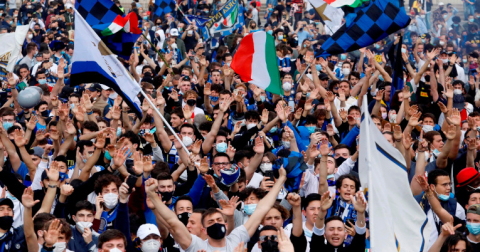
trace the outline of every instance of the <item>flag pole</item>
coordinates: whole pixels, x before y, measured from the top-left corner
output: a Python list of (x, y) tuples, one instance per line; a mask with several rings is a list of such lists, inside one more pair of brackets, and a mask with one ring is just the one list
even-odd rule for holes
[[(156, 51), (158, 55), (162, 60), (165, 64), (167, 68), (170, 68), (170, 66), (165, 59), (158, 50), (152, 42), (148, 39), (144, 33), (141, 33), (144, 38), (149, 42), (152, 48)], [(173, 72), (171, 73), (172, 75), (173, 77)]]
[(297, 84), (299, 83), (302, 78), (305, 74), (308, 69), (309, 69), (311, 65), (311, 61), (307, 66), (305, 70), (303, 72), (298, 79)]
[[(171, 131), (174, 136), (179, 142), (182, 146), (184, 150), (188, 153), (190, 153), (190, 152), (184, 144), (183, 142), (178, 136), (173, 129), (166, 120), (155, 105), (145, 93), (141, 87), (140, 92), (143, 96), (145, 100), (146, 99), (152, 108), (162, 120), (163, 121), (165, 126)], [(159, 130), (158, 128), (157, 130)]]

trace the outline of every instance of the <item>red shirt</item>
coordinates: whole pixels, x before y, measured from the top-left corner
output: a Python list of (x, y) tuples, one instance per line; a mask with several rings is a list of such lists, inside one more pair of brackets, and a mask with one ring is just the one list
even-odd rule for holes
[(303, 13), (303, 0), (292, 0), (292, 4), (297, 4), (298, 8), (298, 10), (294, 13)]

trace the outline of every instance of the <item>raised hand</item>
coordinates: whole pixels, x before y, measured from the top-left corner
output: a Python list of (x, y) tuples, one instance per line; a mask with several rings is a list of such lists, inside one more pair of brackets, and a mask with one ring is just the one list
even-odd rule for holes
[(207, 83), (204, 88), (204, 95), (209, 96), (211, 95), (211, 83)]
[(53, 161), (51, 164), (49, 169), (45, 169), (45, 170), (47, 174), (48, 179), (49, 177), (49, 183), (59, 182), (59, 170), (58, 163), (57, 161)]
[(354, 207), (354, 208), (357, 212), (358, 213), (364, 213), (366, 209), (367, 205), (367, 203), (364, 198), (361, 192), (359, 190), (356, 194), (356, 197), (351, 197), (352, 199), (352, 203)]
[(381, 102), (383, 98), (385, 90), (379, 90), (376, 95), (375, 99), (377, 102)]
[(233, 160), (234, 156), (236, 152), (236, 149), (230, 144), (232, 143), (229, 143), (226, 151), (226, 154), (229, 156), (230, 160)]
[(264, 125), (266, 125), (268, 122), (268, 117), (269, 113), (267, 109), (263, 109), (261, 116), (261, 120)]
[(344, 110), (343, 108), (339, 110), (339, 116), (341, 117), (342, 121), (345, 121), (347, 119), (348, 113), (345, 109)]
[(443, 102), (439, 101), (438, 100), (437, 104), (443, 114), (447, 114), (448, 113), (448, 109), (447, 108), (444, 104)]
[(56, 242), (58, 241), (58, 237), (60, 234), (62, 226), (59, 219), (54, 219), (50, 224), (47, 231), (45, 233), (44, 231), (44, 235), (45, 245), (48, 247), (53, 247)]
[(321, 208), (322, 212), (326, 212), (332, 205), (333, 201), (333, 197), (330, 197), (330, 192), (327, 190), (326, 192), (322, 194), (320, 204), (321, 202)]
[(290, 252), (294, 251), (294, 247), (288, 236), (286, 234), (283, 228), (280, 228), (277, 232), (278, 244), (278, 248), (279, 252)]
[(22, 133), (19, 129), (15, 129), (14, 134), (14, 139), (15, 143), (19, 148), (24, 147), (27, 142), (27, 141), (24, 137)]
[(338, 90), (338, 96), (339, 94), (338, 98), (341, 102), (345, 102), (346, 99), (345, 92), (341, 89)]
[(157, 180), (153, 178), (149, 178), (146, 182), (145, 180), (145, 191), (146, 193), (155, 194), (156, 196), (156, 191), (158, 186), (158, 182)]
[(294, 114), (294, 118), (297, 120), (300, 120), (302, 116), (303, 110), (302, 108), (298, 108), (295, 112)]
[(124, 164), (125, 161), (128, 155), (127, 154), (128, 148), (124, 147), (122, 149), (118, 149), (115, 154), (113, 158), (113, 162), (112, 169), (116, 170), (117, 169)]
[(300, 207), (301, 205), (301, 198), (299, 194), (293, 193), (289, 193), (287, 196), (287, 200), (292, 207)]
[(394, 128), (393, 134), (394, 138), (394, 140), (401, 140), (403, 136), (401, 128), (399, 125), (395, 125)]
[(390, 123), (387, 123), (384, 125), (383, 132), (392, 132), (391, 125)]
[(236, 208), (240, 202), (238, 202), (239, 198), (238, 196), (234, 196), (227, 202), (226, 200), (220, 199), (219, 202), (221, 208), (217, 208), (221, 213), (227, 216), (233, 216)]
[(334, 101), (335, 97), (336, 96), (332, 93), (334, 92), (328, 91), (326, 94), (326, 98), (330, 101)]
[(34, 198), (33, 191), (31, 187), (27, 187), (29, 188), (25, 188), (24, 192), (22, 196), (22, 203), (25, 208), (32, 208), (36, 204), (41, 201), (39, 200), (34, 200)]
[(449, 124), (448, 129), (445, 135), (447, 139), (452, 140), (455, 138), (456, 134), (456, 126), (454, 125), (450, 125)]
[(94, 144), (97, 149), (103, 149), (105, 146), (106, 140), (106, 136), (104, 132), (101, 132), (97, 134), (96, 140)]
[(203, 142), (203, 140), (197, 139), (192, 146), (192, 153), (197, 154), (201, 153), (200, 152), (201, 147)]
[(143, 156), (143, 172), (148, 173), (149, 173), (153, 170), (152, 157), (151, 155), (146, 155), (148, 156)]
[(425, 175), (418, 175), (414, 177), (416, 178), (415, 179), (425, 193), (428, 193), (430, 190), (430, 188), (424, 176)]
[(26, 128), (31, 131), (33, 131), (35, 128), (38, 121), (37, 117), (35, 116), (37, 115), (33, 115), (29, 118), (31, 119), (26, 123)]
[(259, 154), (263, 154), (265, 150), (265, 147), (263, 141), (263, 137), (257, 136), (255, 139), (255, 146), (253, 148), (254, 151)]
[(459, 126), (461, 122), (461, 116), (459, 110), (454, 108), (452, 112), (451, 117), (446, 117), (447, 122), (456, 126)]
[(233, 98), (231, 97), (228, 98), (222, 102), (220, 102), (219, 107), (221, 111), (225, 113), (229, 108), (231, 103), (233, 102)]
[(306, 111), (311, 111), (311, 110), (313, 107), (313, 99), (308, 99), (305, 103), (305, 105), (304, 106)]
[(420, 118), (422, 114), (421, 112), (418, 112), (414, 114), (410, 117), (408, 124), (409, 125), (412, 127), (415, 127), (419, 125), (422, 121), (419, 121)]
[(209, 165), (209, 161), (207, 157), (203, 157), (200, 161), (200, 166), (197, 166), (197, 170), (198, 169), (200, 173), (205, 174), (209, 171), (210, 167)]
[(324, 156), (329, 156), (327, 155), (331, 152), (331, 148), (329, 147), (329, 143), (328, 139), (324, 139), (319, 142), (319, 150), (321, 155)]
[(61, 195), (67, 196), (67, 197), (71, 195), (74, 191), (74, 189), (71, 185), (65, 184), (63, 184), (60, 188)]
[(132, 168), (137, 175), (141, 174), (144, 172), (143, 165), (144, 165), (143, 160), (143, 155), (141, 154), (137, 151), (136, 150), (133, 154), (133, 157), (134, 165)]

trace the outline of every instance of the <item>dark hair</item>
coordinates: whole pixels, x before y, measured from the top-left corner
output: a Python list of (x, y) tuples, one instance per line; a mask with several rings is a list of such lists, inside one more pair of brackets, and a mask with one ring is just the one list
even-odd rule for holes
[(334, 147), (334, 151), (338, 150), (339, 149), (349, 149), (348, 145), (344, 144), (338, 144), (338, 145)]
[(170, 169), (168, 163), (160, 161), (157, 161), (155, 164), (153, 169), (151, 173), (151, 177), (154, 178), (155, 178), (162, 173), (167, 172), (165, 173), (170, 173)]
[(206, 210), (205, 209), (204, 214), (203, 212), (201, 220), (203, 227), (205, 227), (204, 220), (206, 218), (211, 215), (215, 214), (216, 213), (220, 213), (223, 217), (224, 220), (226, 220), (226, 218), (224, 214), (220, 212), (217, 208), (210, 208)]
[(92, 132), (96, 132), (99, 131), (99, 128), (96, 122), (92, 121), (85, 121), (81, 129), (83, 134), (85, 129), (86, 129)]
[(35, 234), (37, 234), (37, 231), (45, 229), (44, 228), (46, 223), (56, 218), (53, 214), (47, 213), (38, 213), (33, 220)]
[(440, 250), (440, 252), (447, 252), (451, 251), (451, 249), (461, 241), (464, 241), (466, 245), (466, 252), (471, 252), (473, 251), (472, 247), (470, 243), (464, 235), (457, 231), (456, 231), (454, 235), (451, 235), (447, 237)]
[(64, 164), (68, 165), (68, 162), (66, 156), (62, 155), (60, 155), (56, 157), (55, 156), (54, 161), (66, 163)]
[(120, 231), (116, 229), (109, 229), (104, 232), (98, 237), (98, 248), (101, 248), (105, 242), (116, 239), (121, 239), (125, 242), (124, 243), (125, 248), (127, 245), (127, 241), (125, 235)]
[(265, 225), (267, 226), (263, 226), (259, 232), (259, 234), (264, 231), (278, 231), (276, 227), (269, 225)]
[(175, 203), (174, 204), (174, 209), (176, 212), (176, 207), (178, 202), (182, 200), (184, 200), (188, 201), (192, 203), (192, 207), (193, 206), (193, 202), (191, 197), (187, 195), (183, 195), (179, 197), (178, 197)]
[(80, 153), (84, 153), (82, 152), (84, 151), (86, 146), (88, 147), (92, 147), (93, 146), (93, 142), (88, 140), (81, 140), (77, 142), (77, 146), (79, 149)]
[(436, 125), (437, 121), (435, 115), (431, 113), (425, 113), (424, 115), (423, 113), (422, 120), (424, 120), (424, 118), (428, 117), (432, 119)]
[(45, 101), (41, 101), (39, 104), (34, 107), (34, 109), (38, 111), (41, 106), (43, 105), (47, 105), (49, 104)]
[(206, 122), (204, 122), (199, 125), (199, 130), (202, 131), (202, 130), (205, 131), (209, 132), (211, 130), (213, 123), (208, 121)]
[(119, 138), (123, 137), (127, 138), (132, 144), (132, 145), (137, 144), (137, 149), (139, 148), (140, 144), (140, 139), (138, 135), (133, 132), (134, 131), (128, 130), (130, 131), (127, 131)]
[(337, 220), (342, 222), (343, 224), (343, 219), (341, 217), (337, 216), (332, 216), (325, 219), (325, 226), (323, 227), (326, 227), (329, 222)]
[(85, 200), (81, 201), (78, 201), (75, 205), (75, 216), (79, 211), (83, 210), (92, 211), (90, 212), (94, 213), (94, 207), (89, 201)]
[(428, 173), (428, 177), (427, 178), (429, 186), (431, 184), (436, 184), (437, 180), (437, 178), (441, 176), (445, 176), (449, 177), (449, 174), (444, 170), (438, 169), (436, 169)]
[(102, 191), (102, 189), (112, 183), (115, 183), (118, 189), (122, 183), (122, 180), (117, 176), (110, 174), (103, 174), (105, 175), (101, 175), (95, 182), (94, 187), (94, 191), (98, 196)]
[(195, 127), (193, 125), (186, 123), (182, 125), (181, 126), (179, 131), (182, 132), (180, 131), (184, 128), (189, 128), (193, 130), (195, 133)]
[(160, 173), (157, 177), (156, 179), (160, 181), (163, 180), (172, 180), (173, 183), (174, 181), (171, 175), (168, 173), (162, 172), (164, 173)]
[(354, 181), (355, 185), (355, 192), (359, 191), (360, 186), (360, 182), (359, 182), (358, 178), (350, 174), (346, 174), (341, 176), (336, 181), (335, 185), (337, 190), (339, 190), (341, 188), (344, 179), (349, 179), (353, 181)]
[(256, 120), (260, 121), (260, 117), (259, 113), (255, 110), (250, 110), (245, 113), (245, 120), (253, 119), (253, 120), (257, 119)]
[(184, 116), (183, 112), (181, 108), (176, 108), (172, 110), (171, 115), (175, 114), (176, 115), (181, 119), (185, 117)]
[(241, 197), (243, 200), (247, 198), (253, 193), (259, 200), (266, 196), (266, 191), (260, 188), (247, 187), (242, 191), (241, 196)]
[(308, 207), (311, 202), (316, 201), (320, 201), (321, 199), (321, 198), (320, 194), (316, 193), (312, 193), (305, 197), (305, 198), (302, 202), (302, 209), (304, 209)]
[(218, 157), (224, 157), (228, 158), (229, 162), (230, 161), (230, 157), (225, 153), (220, 152), (218, 153), (213, 157), (213, 161), (216, 161), (214, 160)]

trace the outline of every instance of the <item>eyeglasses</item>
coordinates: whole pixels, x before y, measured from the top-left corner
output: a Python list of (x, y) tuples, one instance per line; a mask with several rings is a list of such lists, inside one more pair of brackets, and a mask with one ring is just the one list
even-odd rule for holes
[(450, 182), (448, 183), (440, 184), (441, 186), (446, 188), (451, 187), (452, 187), (452, 183)]
[(231, 164), (228, 162), (216, 162), (214, 163), (213, 164), (213, 165), (218, 166), (227, 166)]
[(270, 236), (260, 236), (259, 239), (261, 242), (264, 242), (268, 240), (275, 241), (279, 240), (277, 239), (277, 235), (272, 235)]

